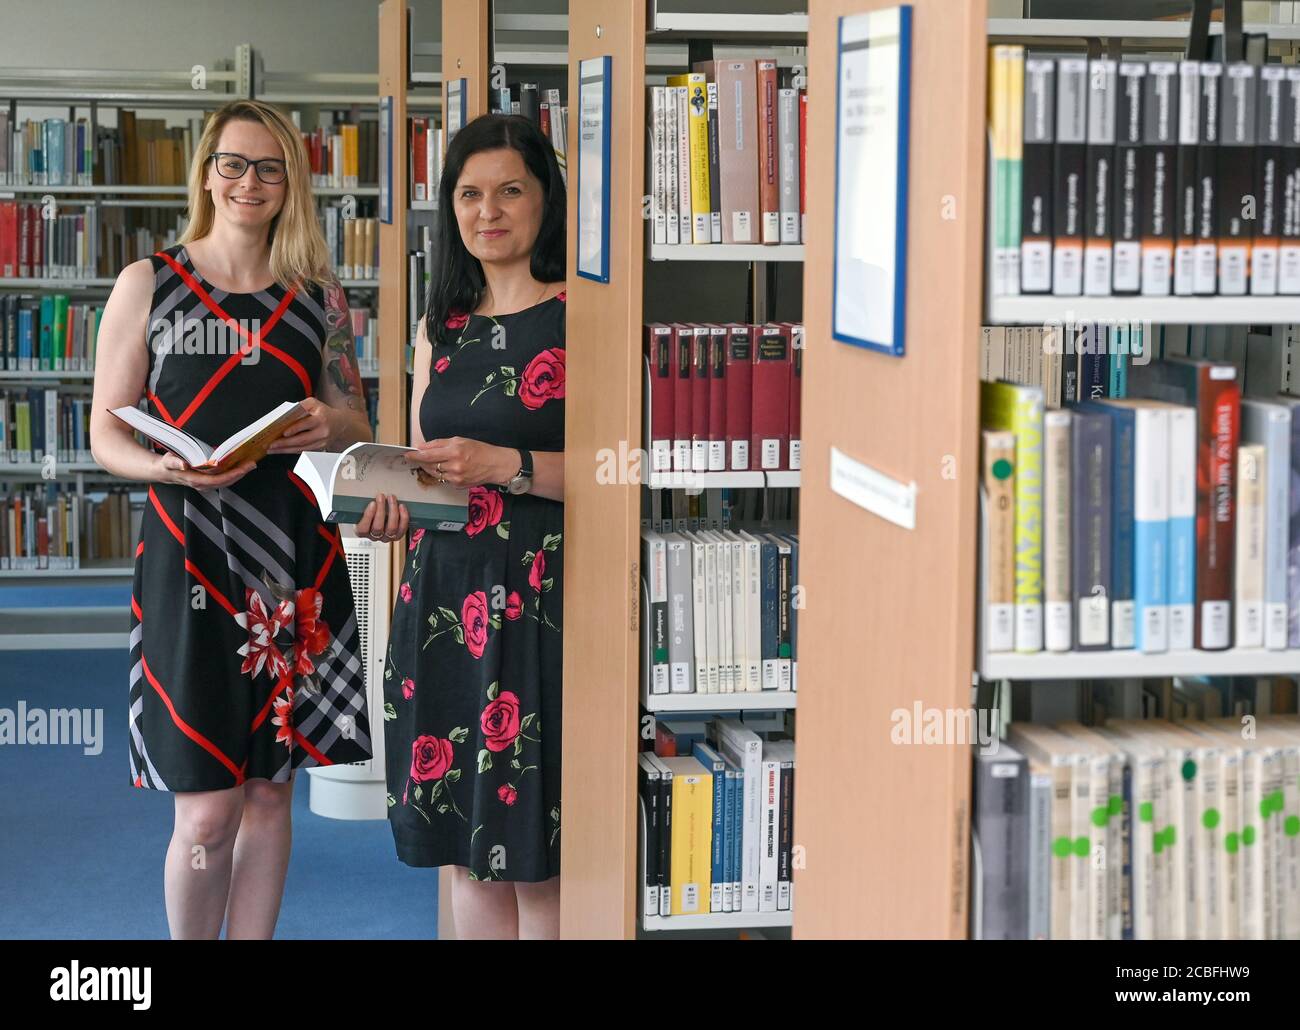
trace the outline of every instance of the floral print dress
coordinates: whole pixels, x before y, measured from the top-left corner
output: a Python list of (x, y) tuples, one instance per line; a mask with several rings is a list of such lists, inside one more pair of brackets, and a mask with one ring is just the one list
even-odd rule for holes
[[(474, 879), (537, 882), (559, 875), (560, 831), (562, 554), (563, 504), (531, 494), (513, 496), (489, 485), (470, 490), (470, 520), (462, 532), (412, 531), (394, 614), (384, 677), (388, 813), (399, 859), (411, 866), (465, 865)], [(453, 342), (434, 348), (429, 388), (420, 402), (420, 424), (425, 440), (459, 436), (501, 446), (553, 452), (564, 449), (565, 306), (563, 293), (531, 308), (504, 316), (456, 315), (446, 321)]]

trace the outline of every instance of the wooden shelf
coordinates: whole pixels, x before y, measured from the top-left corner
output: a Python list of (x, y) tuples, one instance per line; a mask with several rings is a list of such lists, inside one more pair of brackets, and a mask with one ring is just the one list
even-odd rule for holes
[(1300, 322), (1300, 296), (1262, 296), (1146, 297), (1138, 296), (1106, 297), (1024, 295), (1015, 297), (999, 297), (989, 300), (986, 317), (989, 324), (1040, 325), (1051, 322), (1107, 322), (1122, 323), (1145, 322), (1161, 324), (1272, 324)]
[(641, 926), (646, 931), (686, 931), (695, 930), (791, 927), (793, 923), (793, 912), (788, 910), (781, 912), (714, 913), (698, 915), (658, 916), (641, 916)]
[(742, 262), (804, 261), (804, 244), (765, 245), (757, 244), (652, 244), (648, 247), (650, 261), (719, 261)]

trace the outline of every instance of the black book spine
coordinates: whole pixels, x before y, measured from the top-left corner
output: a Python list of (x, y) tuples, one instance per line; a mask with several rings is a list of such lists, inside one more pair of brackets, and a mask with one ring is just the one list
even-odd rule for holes
[(1275, 295), (1278, 291), (1279, 224), (1281, 209), (1281, 167), (1285, 80), (1285, 69), (1280, 65), (1268, 65), (1258, 69), (1255, 195), (1258, 205), (1250, 256), (1250, 292), (1255, 295)]
[(1282, 95), (1280, 177), (1280, 228), (1278, 283), (1279, 293), (1292, 295), (1300, 293), (1300, 67), (1290, 66), (1285, 69), (1285, 80)]
[(1197, 220), (1194, 258), (1193, 285), (1195, 294), (1215, 294), (1217, 289), (1217, 255), (1219, 222), (1218, 184), (1219, 106), (1221, 98), (1222, 63), (1206, 61), (1200, 64), (1200, 103), (1196, 168), (1197, 184)]
[(1178, 134), (1174, 219), (1175, 243), (1173, 284), (1175, 295), (1192, 295), (1195, 291), (1195, 246), (1197, 230), (1197, 144), (1199, 136), (1200, 106), (1200, 61), (1179, 61)]
[(1049, 293), (1052, 287), (1053, 201), (1052, 197), (1055, 112), (1055, 64), (1051, 59), (1030, 59), (1025, 62), (1024, 126), (1022, 158), (1022, 186), (1021, 293)]
[(1171, 61), (1161, 61), (1148, 64), (1143, 89), (1142, 108), (1141, 191), (1141, 293), (1150, 296), (1165, 296), (1171, 292), (1174, 230), (1176, 216), (1175, 195), (1178, 111), (1177, 64)]
[(1052, 253), (1052, 291), (1055, 296), (1078, 296), (1083, 290), (1083, 234), (1087, 133), (1088, 75), (1087, 60), (1083, 58), (1062, 58), (1057, 63), (1055, 137), (1053, 156), (1052, 207), (1053, 248)]
[(1138, 62), (1123, 62), (1119, 64), (1114, 187), (1115, 209), (1114, 224), (1113, 289), (1116, 294), (1136, 294), (1141, 286), (1142, 200), (1141, 181), (1142, 129), (1142, 101), (1147, 66)]
[(1112, 291), (1113, 251), (1112, 230), (1115, 203), (1113, 195), (1116, 127), (1117, 61), (1105, 58), (1095, 58), (1088, 61), (1088, 116), (1084, 250), (1083, 293), (1087, 295), (1109, 295)]
[(1110, 474), (1111, 422), (1105, 415), (1076, 411), (1072, 437), (1072, 558), (1075, 613), (1074, 640), (1077, 651), (1109, 648), (1110, 542)]
[(1217, 218), (1219, 230), (1218, 251), (1218, 293), (1225, 295), (1245, 295), (1248, 287), (1248, 266), (1254, 224), (1259, 214), (1260, 198), (1255, 193), (1255, 162), (1257, 84), (1255, 67), (1245, 63), (1228, 64), (1221, 78), (1220, 121), (1216, 168), (1218, 184)]

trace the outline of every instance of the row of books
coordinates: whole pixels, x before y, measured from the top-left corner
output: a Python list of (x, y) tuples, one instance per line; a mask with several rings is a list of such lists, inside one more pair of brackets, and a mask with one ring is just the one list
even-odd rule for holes
[(710, 722), (677, 725), (668, 730), (668, 741), (657, 739), (655, 750), (639, 753), (638, 788), (643, 916), (679, 916), (711, 913), (788, 911), (793, 907), (792, 840), (795, 760), (793, 740), (765, 740), (738, 719), (717, 719)]
[(61, 278), (76, 279), (95, 276), (98, 208), (90, 205), (79, 211), (45, 216), (43, 204), (0, 200), (0, 278)]
[(86, 391), (77, 395), (61, 394), (58, 389), (33, 387), (25, 389), (0, 389), (0, 459), (16, 463), (41, 463), (48, 455), (67, 462), (93, 462), (89, 435), (91, 396)]
[(700, 529), (720, 530), (760, 522), (771, 531), (787, 534), (798, 526), (799, 487), (767, 487), (761, 489), (706, 487), (702, 489), (678, 488), (643, 490), (641, 500), (641, 527), (659, 532), (693, 532)]
[(1129, 364), (1132, 359), (1149, 360), (1144, 328), (1140, 323), (1113, 325), (1087, 323), (1066, 328), (1047, 327), (985, 326), (981, 328), (980, 379), (993, 382), (1000, 380), (1043, 388), (1045, 406), (1051, 410), (1081, 400), (1126, 396)]
[(1135, 648), (1142, 652), (1300, 647), (1300, 500), (1300, 438), (1300, 397), (1242, 397), (1235, 366), (1207, 360), (1173, 358), (1132, 369), (1129, 398), (1086, 401), (1068, 409), (1045, 411), (1040, 387), (983, 382), (983, 472), (988, 540), (984, 629), (986, 650), (1029, 652)]
[(642, 528), (642, 695), (707, 694), (797, 690), (797, 615), (802, 605), (798, 582), (798, 536), (792, 534), (703, 529), (668, 533)]
[(323, 126), (300, 134), (309, 159), (311, 183), (314, 187), (339, 188), (351, 188), (378, 182), (378, 122), (369, 120), (363, 120), (357, 123), (342, 122)]
[(552, 145), (562, 177), (567, 184), (567, 120), (568, 108), (563, 101), (561, 90), (553, 88), (542, 90), (536, 82), (508, 83), (490, 93), (491, 111), (498, 113), (513, 114), (528, 118), (536, 124)]
[(437, 199), (443, 164), (443, 129), (434, 126), (432, 117), (411, 117), (410, 124), (411, 151), (408, 172), (410, 178), (413, 200), (417, 202), (431, 202)]
[(1300, 67), (1261, 63), (1025, 56), (1024, 47), (1005, 45), (990, 50), (989, 120), (993, 151), (990, 195), (994, 294), (1268, 295), (1300, 292)]
[(344, 207), (331, 203), (322, 205), (319, 212), (322, 228), (333, 264), (342, 279), (369, 279), (378, 277), (379, 253), (378, 217), (344, 217)]
[(1300, 849), (1294, 846), (1300, 815), (1300, 720), (1293, 716), (1260, 717), (1246, 732), (1238, 719), (1197, 722), (1107, 720), (1104, 726), (1012, 724), (1006, 741), (975, 758), (973, 834), (977, 852), (972, 928), (977, 939), (1300, 939)]
[(94, 369), (98, 327), (104, 306), (102, 302), (75, 302), (68, 294), (50, 293), (35, 295), (8, 293), (0, 296), (0, 371), (90, 371)]
[(168, 127), (164, 118), (137, 118), (134, 110), (120, 109), (117, 126), (93, 125), (88, 118), (11, 119), (9, 110), (0, 110), (0, 186), (183, 185), (186, 181), (196, 142), (201, 136), (204, 117), (189, 118), (182, 126)]
[(801, 388), (804, 327), (795, 323), (742, 324), (738, 323), (648, 323), (643, 331), (647, 381), (646, 431), (652, 472), (801, 469)]
[(140, 496), (132, 497), (126, 487), (114, 487), (94, 492), (79, 492), (66, 484), (52, 484), (0, 492), (0, 570), (77, 569), (86, 561), (120, 560), (124, 564), (129, 562), (139, 535), (144, 503)]
[(648, 86), (648, 185), (652, 242), (663, 244), (798, 244), (805, 240), (806, 91), (782, 79), (775, 59), (755, 58), (695, 62), (692, 72), (668, 76), (666, 86)]

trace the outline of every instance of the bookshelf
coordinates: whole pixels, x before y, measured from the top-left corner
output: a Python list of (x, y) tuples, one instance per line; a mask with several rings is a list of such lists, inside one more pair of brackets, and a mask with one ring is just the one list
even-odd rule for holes
[[(191, 72), (160, 69), (100, 70), (28, 68), (0, 71), (0, 104), (8, 111), (11, 125), (17, 125), (20, 108), (36, 106), (67, 106), (70, 118), (87, 115), (92, 138), (103, 108), (209, 111), (234, 98), (253, 97), (284, 107), (300, 107), (314, 112), (347, 110), (357, 117), (360, 111), (378, 109), (378, 76), (325, 73), (265, 73), (260, 56), (249, 44), (242, 44), (208, 70), (207, 89), (191, 89)], [(0, 200), (33, 200), (46, 195), (56, 196), (65, 209), (84, 207), (186, 208), (187, 187), (179, 184), (87, 184), (33, 185), (0, 183)], [(31, 630), (17, 631), (29, 614), (41, 629), (40, 647), (113, 646), (125, 643), (119, 609), (90, 610), (85, 617), (89, 622), (85, 634), (50, 635), (50, 608), (5, 608), (5, 628), (0, 638), (24, 643)], [(130, 558), (101, 561), (83, 560), (81, 569), (2, 570), (0, 577), (6, 585), (42, 585), (71, 581), (128, 580), (134, 571)], [(116, 279), (102, 276), (69, 277), (13, 277), (0, 279), (0, 291), (39, 291), (103, 297)], [(95, 373), (83, 371), (0, 371), (0, 387), (90, 385)], [(57, 464), (58, 479), (80, 493), (115, 482), (97, 463), (61, 461)], [(46, 470), (41, 464), (0, 462), (0, 478), (17, 486), (44, 482)], [(354, 187), (312, 187), (317, 198), (377, 198), (380, 190), (374, 184)], [(378, 291), (380, 278), (347, 277), (340, 280), (344, 288), (364, 295)], [(437, 97), (407, 97), (403, 87), (402, 98), (422, 107), (438, 107)], [(363, 373), (373, 389), (379, 373)], [(390, 365), (401, 361), (396, 347)]]

